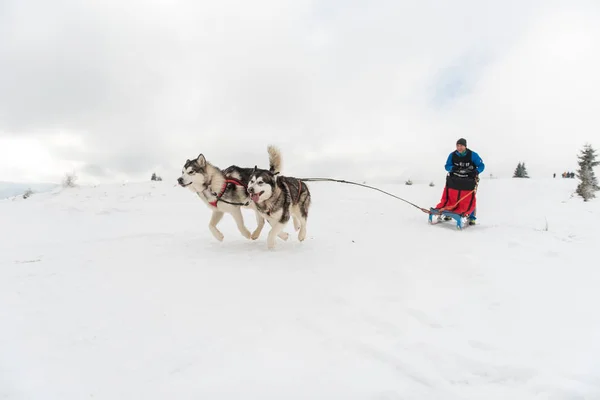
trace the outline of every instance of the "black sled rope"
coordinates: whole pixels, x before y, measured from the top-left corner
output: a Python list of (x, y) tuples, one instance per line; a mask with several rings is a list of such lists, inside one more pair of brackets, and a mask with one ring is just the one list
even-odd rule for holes
[(405, 202), (414, 207), (415, 207), (425, 213), (430, 214), (430, 210), (421, 207), (411, 202), (378, 188), (364, 184), (357, 183), (355, 182), (338, 179), (328, 178), (295, 178), (301, 181), (308, 182), (313, 182), (328, 181), (341, 183), (355, 185), (375, 190), (397, 199)]

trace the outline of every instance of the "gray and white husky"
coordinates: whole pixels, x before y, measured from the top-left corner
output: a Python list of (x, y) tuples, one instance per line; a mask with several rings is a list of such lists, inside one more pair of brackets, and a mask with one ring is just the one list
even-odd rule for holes
[[(244, 237), (255, 240), (259, 237), (264, 225), (264, 220), (249, 197), (247, 187), (254, 168), (244, 168), (232, 165), (222, 170), (208, 162), (202, 153), (195, 159), (186, 161), (183, 167), (181, 177), (177, 179), (179, 186), (188, 188), (202, 199), (212, 211), (212, 216), (209, 223), (209, 229), (217, 240), (223, 241), (224, 235), (216, 228), (225, 213), (231, 214), (234, 219), (239, 230)], [(255, 210), (257, 225), (256, 230), (252, 233), (245, 227), (241, 207)], [(281, 238), (287, 238), (287, 234), (282, 233)]]
[(311, 202), (311, 196), (307, 184), (298, 179), (280, 175), (281, 169), (281, 155), (278, 149), (273, 146), (268, 146), (269, 158), (269, 170), (261, 169), (255, 167), (251, 174), (247, 189), (251, 199), (259, 213), (268, 221), (271, 226), (267, 241), (268, 249), (274, 249), (276, 236), (286, 240), (288, 235), (282, 231), (292, 216), (295, 230), (298, 231), (298, 241), (303, 241), (306, 236), (306, 227), (308, 212)]

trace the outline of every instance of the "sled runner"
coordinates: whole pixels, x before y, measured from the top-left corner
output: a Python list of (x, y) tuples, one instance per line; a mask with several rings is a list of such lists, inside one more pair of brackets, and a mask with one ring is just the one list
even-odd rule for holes
[[(429, 215), (429, 224), (434, 225), (440, 223), (445, 222), (445, 217), (449, 217), (456, 221), (456, 229), (462, 230), (466, 226), (468, 226), (468, 216), (464, 216), (460, 214), (454, 212), (443, 210), (439, 210), (435, 208), (430, 208)], [(434, 216), (438, 216), (434, 219)]]

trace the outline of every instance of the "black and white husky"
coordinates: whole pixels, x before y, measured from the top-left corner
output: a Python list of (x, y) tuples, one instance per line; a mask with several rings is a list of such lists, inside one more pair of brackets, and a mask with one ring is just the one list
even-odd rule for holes
[[(303, 241), (306, 236), (306, 226), (311, 197), (308, 187), (305, 183), (295, 178), (281, 175), (281, 154), (274, 146), (268, 146), (269, 158), (269, 170), (261, 169), (255, 167), (251, 174), (247, 189), (251, 199), (259, 213), (268, 221), (271, 226), (267, 241), (268, 249), (274, 249), (276, 236), (286, 239), (288, 235), (282, 231), (292, 216), (295, 230), (298, 231), (298, 241)], [(265, 225), (263, 221), (259, 226)]]
[[(202, 153), (195, 159), (186, 161), (182, 170), (182, 175), (178, 179), (178, 184), (182, 187), (187, 187), (202, 199), (212, 211), (212, 216), (209, 223), (209, 229), (216, 239), (223, 241), (224, 235), (216, 228), (225, 213), (231, 214), (234, 219), (239, 230), (244, 237), (255, 240), (259, 237), (264, 225), (264, 220), (249, 197), (247, 187), (254, 168), (244, 168), (234, 165), (222, 170), (208, 162)], [(243, 207), (255, 210), (258, 227), (252, 234), (245, 226), (241, 209)], [(288, 235), (282, 233), (282, 238)]]

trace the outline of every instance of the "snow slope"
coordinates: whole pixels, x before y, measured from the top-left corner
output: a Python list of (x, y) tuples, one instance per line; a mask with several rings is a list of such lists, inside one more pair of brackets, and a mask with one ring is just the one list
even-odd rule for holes
[[(313, 205), (309, 216), (307, 241), (299, 244), (294, 233), (273, 251), (266, 251), (266, 229), (256, 242), (243, 239), (229, 215), (219, 224), (226, 240), (217, 243), (207, 229), (210, 212), (190, 191), (161, 182), (68, 189), (0, 203), (0, 399), (329, 399), (600, 399), (600, 274), (598, 259), (600, 200), (587, 203), (571, 196), (576, 180), (482, 180), (479, 191), (479, 225), (459, 232), (450, 224), (428, 226), (426, 215), (403, 202), (368, 189), (334, 183), (312, 183)], [(388, 185), (383, 188), (425, 207), (434, 206), (442, 195), (440, 184), (432, 188), (426, 185)], [(251, 212), (243, 213), (251, 231), (256, 223)]]
[(9, 197), (21, 195), (25, 193), (29, 189), (36, 193), (49, 191), (55, 189), (60, 186), (58, 184), (48, 183), (30, 183), (10, 182), (0, 181), (0, 199), (4, 199)]

